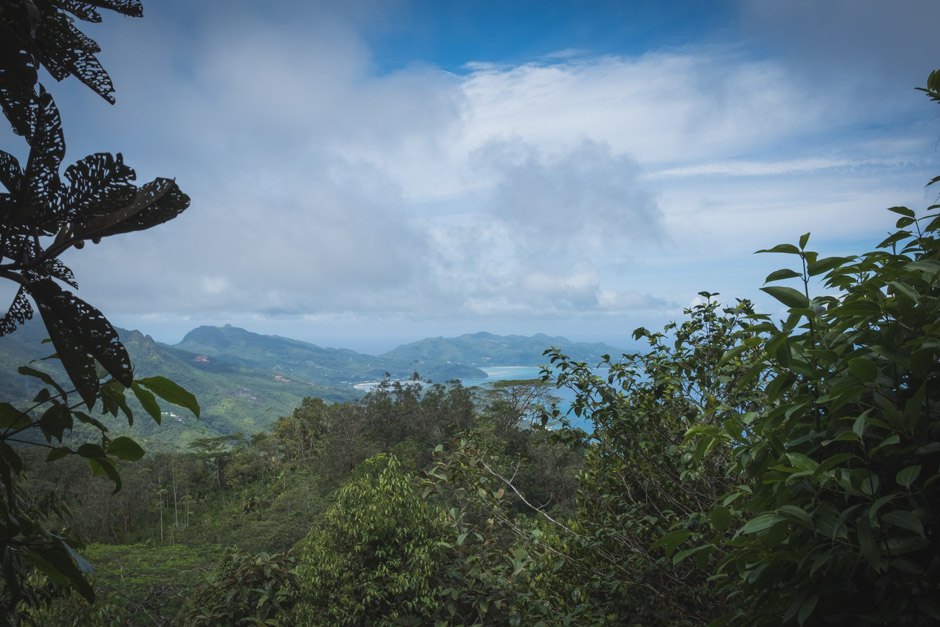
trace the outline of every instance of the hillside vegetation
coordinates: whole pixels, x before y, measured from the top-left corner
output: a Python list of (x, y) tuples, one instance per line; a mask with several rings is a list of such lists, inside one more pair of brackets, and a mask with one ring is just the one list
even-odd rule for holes
[[(639, 328), (633, 335), (649, 349), (620, 359), (602, 358), (607, 375), (552, 348), (542, 382), (508, 382), (475, 399), (462, 386), (424, 390), (389, 382), (359, 401), (330, 404), (311, 398), (250, 440), (203, 440), (191, 453), (154, 456), (124, 467), (125, 489), (117, 493), (86, 477), (76, 460), (33, 464), (32, 491), (75, 504), (70, 523), (90, 541), (86, 554), (97, 559), (98, 604), (92, 606), (75, 594), (24, 611), (44, 623), (120, 622), (146, 616), (151, 624), (671, 624), (933, 624), (940, 620), (940, 394), (936, 386), (940, 348), (940, 217), (895, 207), (898, 231), (873, 251), (850, 257), (822, 257), (808, 248), (809, 237), (767, 249), (794, 262), (769, 275), (765, 290), (787, 308), (781, 321), (758, 313), (745, 299), (722, 305), (712, 293), (659, 333)], [(543, 405), (549, 383), (575, 391), (572, 413), (591, 422), (592, 434), (565, 427), (567, 417)], [(182, 564), (176, 575), (159, 574), (149, 556)], [(138, 579), (121, 579), (115, 569), (134, 562)], [(184, 600), (175, 591), (188, 587), (196, 591)]]

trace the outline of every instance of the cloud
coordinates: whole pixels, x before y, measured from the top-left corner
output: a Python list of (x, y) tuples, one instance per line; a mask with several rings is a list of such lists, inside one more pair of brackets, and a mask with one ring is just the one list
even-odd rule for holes
[[(517, 64), (470, 64), (458, 75), (427, 64), (378, 73), (368, 35), (384, 19), (394, 19), (397, 3), (311, 4), (260, 13), (255, 3), (240, 0), (221, 12), (195, 7), (189, 21), (158, 7), (148, 20), (108, 32), (101, 40), (118, 89), (119, 105), (110, 110), (75, 86), (59, 86), (71, 159), (95, 150), (121, 149), (143, 178), (173, 174), (193, 199), (192, 208), (175, 221), (147, 232), (114, 238), (69, 256), (88, 300), (119, 316), (168, 319), (327, 320), (469, 320), (480, 329), (490, 320), (564, 320), (670, 311), (703, 288), (739, 293), (751, 287), (751, 251), (811, 229), (830, 239), (877, 232), (880, 208), (901, 200), (913, 202), (931, 164), (928, 148), (934, 137), (910, 121), (930, 115), (915, 93), (889, 91), (867, 80), (913, 60), (909, 53), (890, 52), (887, 61), (860, 48), (864, 38), (845, 31), (858, 27), (879, 51), (898, 44), (913, 10), (868, 6), (859, 17), (843, 1), (793, 9), (794, 3), (741, 2), (742, 29), (749, 41), (715, 41), (632, 56), (569, 51)], [(841, 66), (851, 81), (827, 84), (813, 71), (814, 61), (831, 76)], [(937, 48), (917, 24), (911, 38), (921, 52)], [(806, 41), (792, 33), (810, 27)], [(733, 258), (734, 270), (715, 261)]]
[(940, 48), (934, 28), (940, 19), (940, 5), (932, 0), (897, 0), (889, 3), (878, 0), (831, 0), (824, 2), (809, 0), (791, 0), (784, 2), (761, 0), (739, 0), (741, 31), (764, 48), (784, 60), (795, 71), (812, 79), (817, 85), (842, 90), (848, 83), (855, 86), (851, 93), (843, 93), (847, 103), (853, 106), (876, 107), (891, 101), (877, 92), (908, 90), (924, 82), (928, 72), (935, 68)]

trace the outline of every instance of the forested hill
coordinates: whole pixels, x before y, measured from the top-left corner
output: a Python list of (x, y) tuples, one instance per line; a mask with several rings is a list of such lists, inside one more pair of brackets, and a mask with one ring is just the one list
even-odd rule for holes
[[(166, 376), (195, 394), (203, 410), (199, 421), (182, 410), (166, 417), (160, 427), (148, 420), (138, 420), (129, 432), (153, 450), (185, 447), (195, 438), (241, 433), (250, 434), (267, 429), (279, 417), (289, 414), (306, 397), (316, 397), (332, 402), (352, 400), (363, 394), (352, 386), (358, 383), (379, 380), (387, 374), (394, 378), (409, 378), (416, 370), (423, 379), (442, 382), (458, 378), (486, 378), (479, 366), (530, 366), (544, 364), (543, 350), (553, 345), (561, 348), (577, 360), (595, 363), (603, 353), (620, 354), (617, 348), (601, 345), (574, 344), (563, 338), (540, 335), (528, 337), (480, 333), (458, 337), (428, 339), (403, 346), (378, 357), (345, 349), (325, 348), (289, 338), (263, 335), (227, 325), (223, 327), (202, 326), (192, 330), (177, 344), (168, 346), (137, 330), (120, 330), (120, 335), (131, 356), (138, 377)], [(39, 381), (18, 375), (17, 368), (28, 363), (62, 380), (65, 376), (56, 360), (40, 361), (53, 352), (52, 346), (41, 342), (46, 334), (41, 324), (33, 320), (14, 333), (0, 339), (0, 390), (6, 399), (28, 399), (37, 392)], [(131, 400), (131, 407), (137, 410), (136, 401)]]
[[(161, 427), (146, 419), (137, 420), (130, 432), (150, 449), (183, 448), (194, 438), (241, 433), (251, 434), (267, 428), (275, 419), (290, 412), (305, 397), (312, 396), (331, 401), (351, 400), (361, 395), (350, 386), (331, 385), (315, 381), (278, 377), (263, 369), (237, 360), (223, 357), (206, 358), (202, 355), (159, 343), (138, 331), (120, 330), (121, 339), (131, 356), (137, 377), (163, 375), (196, 394), (202, 408), (202, 416), (198, 421), (186, 411), (175, 409), (164, 417)], [(40, 343), (45, 334), (41, 324), (33, 320), (13, 334), (0, 338), (0, 390), (7, 399), (26, 399), (37, 391), (38, 382), (33, 378), (17, 375), (17, 368), (27, 363), (63, 381), (64, 373), (56, 360), (36, 361), (52, 353), (51, 345)], [(144, 416), (135, 401), (130, 399), (132, 409)]]
[(228, 325), (222, 327), (202, 326), (189, 332), (174, 348), (201, 355), (209, 360), (220, 358), (252, 368), (288, 377), (335, 385), (350, 385), (358, 382), (381, 379), (387, 373), (396, 378), (407, 378), (417, 370), (422, 378), (439, 382), (462, 377), (484, 378), (486, 373), (467, 365), (465, 360), (425, 360), (418, 364), (412, 359), (392, 355), (374, 356), (345, 349), (325, 348), (309, 343), (283, 337), (259, 334)]
[(623, 353), (623, 349), (600, 343), (575, 343), (563, 337), (538, 334), (531, 336), (510, 335), (502, 336), (481, 332), (452, 338), (437, 337), (425, 339), (398, 347), (384, 354), (383, 357), (420, 363), (459, 363), (480, 367), (513, 365), (520, 366), (539, 366), (546, 362), (543, 352), (550, 347), (559, 348), (572, 359), (593, 364), (599, 361), (603, 355), (608, 354), (616, 357)]

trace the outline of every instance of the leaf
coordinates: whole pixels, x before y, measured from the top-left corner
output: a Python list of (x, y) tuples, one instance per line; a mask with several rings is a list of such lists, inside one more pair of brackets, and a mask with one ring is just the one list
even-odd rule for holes
[(108, 454), (112, 455), (121, 459), (129, 461), (136, 461), (142, 458), (145, 454), (143, 449), (135, 441), (128, 437), (124, 436), (120, 436), (109, 443), (107, 449)]
[(116, 494), (122, 489), (122, 479), (110, 459), (104, 456), (96, 458), (89, 458), (88, 463), (94, 474), (99, 475), (103, 474), (108, 476), (114, 482), (115, 487), (112, 493)]
[(887, 210), (903, 216), (911, 218), (915, 218), (916, 216), (915, 212), (907, 207), (899, 206), (895, 206), (887, 209)]
[(755, 252), (760, 253), (776, 253), (795, 254), (799, 255), (801, 251), (797, 247), (791, 244), (779, 244), (769, 249), (762, 249)]
[(819, 466), (818, 462), (801, 453), (787, 453), (786, 456), (792, 465), (801, 471), (814, 472)]
[(741, 528), (740, 533), (747, 534), (759, 533), (767, 530), (778, 523), (786, 521), (786, 518), (774, 512), (762, 514), (750, 520)]
[(89, 221), (83, 227), (80, 235), (87, 239), (104, 237), (117, 234), (148, 229), (173, 219), (185, 210), (190, 205), (190, 198), (180, 190), (174, 180), (163, 178), (158, 178), (140, 188), (133, 199), (124, 207)]
[(809, 276), (818, 276), (836, 268), (851, 260), (851, 257), (827, 257), (809, 264), (807, 268)]
[(800, 250), (805, 249), (806, 244), (807, 244), (811, 234), (808, 232), (800, 236), (799, 241), (799, 246)]
[(922, 469), (921, 465), (912, 465), (914, 466), (909, 466), (898, 472), (896, 476), (896, 482), (904, 487), (909, 489), (910, 487), (919, 475)]
[(17, 430), (26, 427), (32, 423), (27, 413), (22, 412), (9, 403), (0, 403), (0, 429), (5, 429)]
[(66, 396), (65, 391), (50, 375), (44, 372), (28, 366), (22, 366), (17, 370), (20, 374), (36, 378), (57, 390), (60, 396), (64, 397)]
[(55, 403), (44, 412), (38, 423), (38, 425), (49, 443), (53, 437), (62, 442), (65, 430), (71, 430), (73, 426), (73, 422), (70, 411), (67, 406), (61, 403)]
[(724, 531), (730, 528), (732, 521), (732, 517), (730, 512), (726, 507), (718, 506), (713, 509), (710, 515), (710, 521), (713, 528), (718, 531)]
[(105, 451), (98, 445), (89, 443), (85, 443), (78, 447), (77, 452), (80, 456), (91, 459), (105, 458)]
[(712, 550), (712, 545), (700, 545), (702, 546), (695, 547), (677, 552), (672, 558), (672, 564), (676, 565), (688, 557), (702, 552), (708, 550)]
[(46, 462), (52, 462), (67, 456), (74, 453), (70, 448), (66, 447), (52, 448), (46, 458)]
[(794, 505), (784, 505), (775, 510), (779, 513), (809, 528), (813, 528), (812, 516), (802, 508)]
[(159, 406), (153, 393), (141, 386), (137, 380), (130, 388), (144, 409), (152, 418), (157, 424), (161, 424), (161, 411)]
[(790, 287), (776, 286), (759, 288), (764, 292), (772, 296), (785, 305), (794, 308), (806, 308), (809, 303), (804, 294)]
[(856, 357), (848, 360), (848, 369), (850, 373), (861, 381), (869, 383), (874, 381), (878, 375), (878, 368), (872, 360), (864, 357)]
[(26, 49), (17, 33), (4, 22), (0, 27), (0, 57), (3, 61), (0, 71), (0, 106), (16, 134), (26, 137), (29, 133), (33, 116), (30, 105), (33, 101), (37, 79), (37, 67), (32, 57)]
[(128, 387), (133, 383), (133, 371), (129, 356), (120, 341), (117, 332), (100, 311), (81, 300), (49, 279), (45, 279), (29, 284), (29, 291), (38, 304), (40, 312), (56, 351), (69, 377), (89, 409), (94, 405), (99, 388), (99, 381), (95, 365), (95, 359), (121, 384)]
[(860, 438), (864, 436), (867, 420), (868, 415), (871, 410), (869, 409), (864, 412), (857, 417), (853, 424), (852, 430), (854, 434)]
[(871, 567), (877, 571), (881, 569), (881, 551), (873, 540), (872, 533), (867, 516), (862, 516), (858, 519), (857, 528), (857, 536), (861, 550), (866, 559)]
[(743, 344), (739, 344), (724, 353), (719, 361), (718, 365), (723, 366), (731, 361), (749, 347)]
[(897, 527), (912, 531), (922, 538), (926, 538), (921, 520), (912, 511), (900, 510), (894, 510), (883, 515), (882, 520)]
[(195, 396), (171, 380), (161, 376), (156, 376), (137, 380), (137, 383), (147, 388), (161, 398), (169, 402), (188, 409), (198, 418), (200, 415), (200, 408), (197, 400)]
[(818, 592), (811, 595), (802, 603), (797, 618), (799, 625), (803, 625), (812, 613), (819, 599), (819, 594)]
[(25, 559), (40, 570), (52, 580), (61, 584), (70, 585), (92, 604), (96, 598), (93, 588), (73, 561), (71, 554), (64, 541), (59, 540), (51, 546), (47, 545), (30, 549), (22, 554)]
[(651, 548), (663, 548), (667, 555), (671, 555), (674, 550), (683, 542), (693, 534), (687, 530), (678, 530), (666, 534), (660, 538), (651, 545)]
[(6, 314), (0, 320), (0, 336), (6, 335), (14, 331), (33, 316), (33, 310), (27, 297), (27, 292), (25, 288), (21, 286), (18, 290)]
[(781, 269), (770, 273), (765, 280), (765, 284), (770, 282), (792, 278), (801, 278), (802, 274), (790, 269)]

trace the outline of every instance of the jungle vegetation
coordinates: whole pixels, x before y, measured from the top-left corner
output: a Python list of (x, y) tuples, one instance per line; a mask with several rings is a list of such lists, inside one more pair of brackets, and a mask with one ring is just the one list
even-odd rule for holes
[[(786, 260), (761, 289), (782, 304), (781, 318), (757, 312), (751, 302), (702, 292), (702, 302), (660, 331), (635, 330), (646, 350), (601, 360), (604, 371), (549, 348), (542, 380), (499, 386), (482, 398), (457, 385), (418, 388), (389, 382), (361, 400), (330, 404), (312, 397), (251, 439), (225, 436), (194, 440), (187, 451), (148, 455), (129, 437), (112, 438), (92, 409), (133, 420), (123, 396), (129, 389), (147, 413), (159, 421), (156, 396), (199, 412), (195, 398), (165, 378), (136, 379), (116, 334), (102, 314), (57, 284), (74, 280), (56, 256), (66, 247), (167, 221), (183, 210), (189, 200), (166, 178), (136, 189), (120, 156), (94, 155), (65, 170), (68, 186), (58, 178), (65, 145), (52, 98), (35, 77), (40, 63), (56, 78), (73, 73), (107, 98), (111, 90), (90, 43), (63, 15), (99, 20), (98, 6), (137, 15), (135, 0), (33, 2), (0, 1), (0, 96), (8, 121), (30, 146), (26, 168), (4, 152), (0, 275), (23, 287), (3, 325), (11, 333), (36, 304), (71, 386), (24, 366), (22, 375), (40, 377), (46, 386), (29, 408), (0, 404), (0, 538), (4, 566), (0, 594), (6, 623), (243, 625), (502, 624), (935, 624), (940, 621), (940, 303), (940, 207), (892, 207), (896, 230), (868, 251), (849, 256), (825, 257), (810, 247), (810, 235), (760, 251)], [(575, 391), (572, 413), (592, 426), (589, 432), (577, 428), (545, 399), (553, 384)], [(96, 428), (98, 439), (78, 445), (62, 439), (79, 422)], [(924, 92), (940, 103), (940, 72), (932, 73)]]

